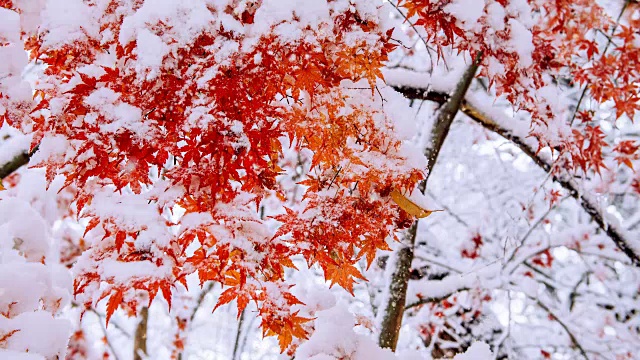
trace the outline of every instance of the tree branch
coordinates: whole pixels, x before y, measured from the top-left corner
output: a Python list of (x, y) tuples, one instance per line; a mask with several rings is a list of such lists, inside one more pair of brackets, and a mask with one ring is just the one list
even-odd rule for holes
[(135, 332), (133, 358), (135, 360), (143, 360), (147, 355), (147, 329), (149, 312), (148, 311), (148, 307), (144, 306), (141, 311), (140, 319)]
[(232, 360), (238, 360), (241, 355), (240, 346), (240, 340), (242, 335), (243, 325), (245, 314), (246, 309), (242, 309), (244, 310), (241, 312), (234, 343), (234, 346), (232, 356)]
[[(593, 219), (598, 225), (612, 240), (615, 244), (631, 261), (634, 266), (640, 267), (640, 251), (634, 248), (621, 229), (607, 222), (605, 215), (598, 207), (596, 201), (587, 194), (581, 193), (579, 185), (574, 178), (566, 173), (554, 174), (553, 179), (569, 192), (571, 196), (578, 200), (581, 206)], [(519, 148), (546, 172), (551, 172), (553, 162), (539, 155), (536, 148), (531, 145), (531, 140), (528, 141), (503, 126), (465, 99), (461, 105), (461, 111), (473, 120), (487, 129), (500, 135), (513, 143)], [(431, 91), (427, 89), (401, 85), (397, 86), (391, 85), (408, 99), (428, 100), (443, 104), (450, 98), (448, 94), (437, 91)]]
[(97, 311), (94, 310), (93, 313), (99, 318), (98, 322), (100, 325), (103, 332), (105, 342), (115, 360), (120, 360), (118, 355), (110, 339), (109, 338), (105, 324), (101, 321), (102, 319), (100, 315)]
[(470, 289), (466, 287), (462, 287), (444, 295), (436, 297), (429, 297), (421, 298), (421, 299), (417, 301), (406, 305), (405, 307), (405, 311), (418, 306), (442, 301), (448, 298), (452, 295), (459, 292), (466, 291), (470, 290)]
[[(379, 345), (384, 348), (389, 348), (394, 352), (397, 345), (405, 307), (408, 283), (414, 254), (414, 246), (417, 233), (418, 221), (414, 221), (410, 228), (405, 232), (402, 241), (403, 245), (393, 256), (395, 261), (388, 265), (391, 272), (388, 293), (381, 307), (381, 321), (379, 339)], [(427, 180), (434, 167), (451, 125), (463, 102), (466, 93), (477, 71), (481, 56), (480, 52), (472, 63), (463, 74), (450, 98), (445, 102), (440, 111), (431, 132), (430, 144), (425, 147), (424, 154), (427, 159), (427, 177), (421, 183), (419, 187), (421, 193), (425, 192)]]
[(586, 360), (590, 360), (585, 350), (582, 346), (578, 341), (576, 337), (565, 323), (553, 313), (551, 309), (546, 305), (538, 299), (530, 297), (529, 298), (535, 301), (537, 305), (548, 313), (550, 317), (560, 325), (568, 335), (572, 343), (579, 351), (582, 356)]
[[(214, 282), (210, 282), (205, 289), (204, 287), (199, 295), (195, 305), (188, 320), (188, 326), (191, 327), (198, 311), (201, 307), (206, 297), (213, 289), (215, 284)], [(183, 360), (183, 351), (178, 354), (177, 359), (179, 360)]]
[(38, 150), (38, 145), (30, 152), (22, 152), (18, 154), (12, 159), (8, 162), (0, 165), (0, 180), (10, 175), (21, 167), (27, 164), (34, 153)]

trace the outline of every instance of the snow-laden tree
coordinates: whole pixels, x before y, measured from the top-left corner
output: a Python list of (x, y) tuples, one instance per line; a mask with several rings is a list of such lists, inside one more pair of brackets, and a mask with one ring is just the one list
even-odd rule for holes
[(359, 1), (353, 0), (0, 0), (0, 122), (0, 176), (6, 189), (0, 193), (2, 290), (0, 346), (8, 356), (87, 358), (230, 358), (293, 357), (297, 359), (520, 358), (632, 359), (639, 350), (640, 190), (637, 112), (640, 69), (640, 11), (634, 1), (448, 0)]

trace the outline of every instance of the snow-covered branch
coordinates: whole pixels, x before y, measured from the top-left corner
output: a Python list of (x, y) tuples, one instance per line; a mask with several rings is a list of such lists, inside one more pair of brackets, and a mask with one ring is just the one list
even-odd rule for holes
[(16, 136), (4, 141), (2, 145), (2, 152), (0, 155), (0, 180), (10, 175), (24, 165), (28, 164), (31, 156), (37, 149), (37, 147), (30, 152), (29, 149), (29, 136)]
[[(388, 296), (385, 300), (385, 306), (381, 317), (380, 346), (395, 350), (398, 339), (406, 302), (406, 295), (409, 277), (414, 254), (413, 250), (417, 234), (418, 222), (416, 220), (404, 234), (403, 247), (399, 249), (393, 262), (392, 270), (389, 282)], [(423, 180), (419, 186), (420, 190), (424, 193), (429, 176), (436, 163), (438, 156), (448, 134), (452, 123), (460, 108), (471, 83), (478, 69), (481, 55), (480, 53), (460, 78), (452, 95), (443, 105), (431, 130), (431, 142), (424, 150), (424, 154), (427, 159), (427, 178)]]
[[(640, 247), (630, 239), (623, 229), (609, 222), (606, 214), (602, 211), (593, 197), (580, 191), (580, 185), (575, 179), (565, 172), (561, 172), (553, 175), (553, 179), (569, 192), (573, 197), (577, 199), (582, 207), (611, 239), (615, 244), (631, 261), (635, 266), (640, 267)], [(485, 128), (494, 132), (512, 142), (546, 172), (552, 171), (552, 160), (537, 151), (538, 146), (537, 141), (514, 128), (510, 128), (508, 122), (495, 116), (484, 109), (472, 97), (468, 96), (461, 106), (461, 111), (470, 118)], [(390, 85), (409, 99), (429, 100), (439, 103), (445, 103), (449, 96), (446, 92), (418, 87), (413, 83), (409, 85), (400, 83), (395, 84), (390, 80)], [(416, 78), (421, 77), (417, 74)]]

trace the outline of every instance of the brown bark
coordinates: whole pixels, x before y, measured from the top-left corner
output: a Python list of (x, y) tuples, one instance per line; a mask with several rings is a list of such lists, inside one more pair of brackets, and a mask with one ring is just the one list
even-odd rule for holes
[(134, 347), (133, 360), (142, 360), (146, 358), (147, 354), (147, 336), (148, 316), (149, 316), (148, 309), (146, 306), (142, 308), (140, 315), (140, 320), (137, 327), (135, 332), (134, 343)]
[(385, 311), (382, 320), (379, 338), (379, 345), (384, 348), (389, 348), (394, 352), (396, 348), (403, 317), (406, 299), (406, 295), (410, 272), (411, 265), (413, 258), (413, 246), (417, 229), (418, 222), (416, 220), (404, 234), (402, 241), (404, 246), (391, 256), (395, 258), (395, 262), (386, 265), (394, 266), (389, 283), (388, 295), (386, 300), (386, 304), (382, 304), (384, 308), (378, 311)]
[(6, 163), (0, 165), (0, 180), (10, 175), (21, 167), (27, 164), (35, 151), (39, 148), (37, 146), (30, 152), (23, 152), (15, 156), (13, 159)]
[[(402, 239), (402, 246), (395, 255), (395, 261), (390, 265), (393, 265), (386, 303), (380, 311), (383, 311), (379, 340), (379, 345), (384, 348), (389, 348), (394, 352), (396, 348), (405, 308), (406, 295), (414, 252), (413, 250), (419, 221), (415, 221), (405, 233)], [(424, 154), (427, 159), (427, 177), (420, 185), (420, 190), (424, 193), (429, 175), (434, 167), (451, 125), (461, 105), (465, 95), (477, 71), (480, 58), (480, 54), (464, 73), (454, 92), (443, 105), (432, 129), (430, 143), (425, 149)]]

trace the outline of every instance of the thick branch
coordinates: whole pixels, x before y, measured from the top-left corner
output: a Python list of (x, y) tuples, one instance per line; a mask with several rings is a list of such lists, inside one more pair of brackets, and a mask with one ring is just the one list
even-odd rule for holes
[(418, 222), (416, 220), (404, 234), (402, 241), (404, 245), (391, 257), (396, 260), (386, 266), (392, 266), (392, 271), (389, 282), (388, 294), (383, 304), (382, 314), (380, 314), (382, 319), (380, 327), (379, 344), (382, 347), (389, 348), (395, 351), (398, 340), (404, 312), (411, 265), (414, 255), (413, 246), (417, 231)]
[(18, 154), (12, 159), (8, 162), (0, 165), (0, 179), (3, 179), (19, 169), (21, 167), (27, 164), (31, 157), (38, 147), (37, 146), (30, 152), (22, 152)]
[[(385, 348), (389, 348), (395, 351), (397, 344), (405, 307), (408, 283), (410, 276), (411, 265), (414, 255), (414, 246), (417, 232), (418, 220), (405, 232), (403, 239), (403, 247), (399, 249), (395, 256), (391, 275), (387, 297), (382, 305), (379, 345)], [(423, 153), (427, 159), (427, 177), (420, 185), (420, 190), (424, 193), (429, 175), (432, 171), (450, 128), (452, 122), (461, 106), (465, 95), (477, 71), (480, 58), (480, 54), (465, 72), (458, 83), (454, 92), (442, 107), (432, 129), (430, 142)]]
[(140, 316), (140, 322), (139, 322), (135, 332), (134, 345), (134, 349), (133, 360), (141, 360), (147, 357), (147, 334), (148, 316), (149, 316), (148, 309), (146, 306), (142, 308)]
[[(427, 168), (430, 173), (435, 165), (437, 158), (447, 136), (453, 120), (465, 101), (465, 96), (476, 74), (481, 56), (480, 52), (474, 61), (466, 70), (456, 87), (453, 93), (445, 103), (440, 110), (434, 126), (431, 133), (431, 143), (425, 149), (424, 153), (428, 160)], [(428, 173), (426, 178), (423, 182), (421, 191), (424, 193), (429, 175)]]
[[(611, 239), (615, 244), (631, 261), (634, 266), (640, 267), (640, 252), (631, 245), (630, 240), (626, 238), (622, 230), (611, 224), (607, 223), (605, 215), (598, 207), (596, 201), (587, 194), (579, 192), (580, 188), (576, 180), (567, 174), (554, 174), (553, 179), (569, 192), (579, 202), (582, 207)], [(461, 105), (461, 111), (469, 117), (484, 127), (500, 135), (515, 144), (539, 166), (546, 172), (552, 171), (552, 164), (550, 160), (541, 156), (536, 152), (536, 148), (523, 138), (504, 127), (466, 100)], [(441, 92), (419, 88), (403, 86), (394, 86), (395, 89), (410, 99), (417, 99), (434, 101), (443, 104), (449, 96)]]

